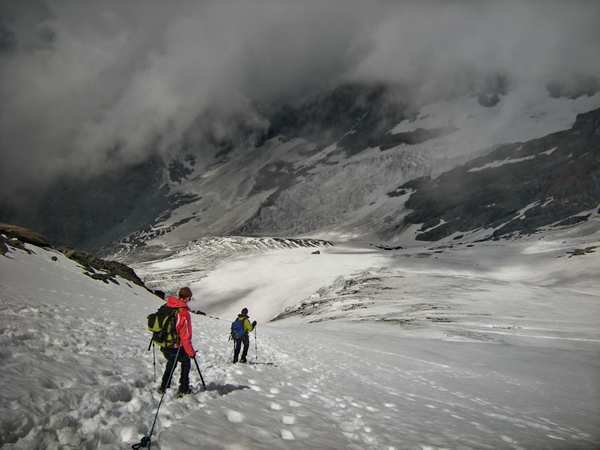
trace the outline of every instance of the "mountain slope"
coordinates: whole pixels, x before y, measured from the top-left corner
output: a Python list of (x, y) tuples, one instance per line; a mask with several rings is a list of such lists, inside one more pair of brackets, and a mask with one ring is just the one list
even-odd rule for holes
[(437, 240), (456, 234), (488, 229), (491, 237), (505, 236), (515, 233), (532, 233), (544, 226), (552, 225), (557, 226), (571, 224), (586, 220), (600, 205), (600, 109), (578, 115), (573, 128), (531, 141), (501, 146), (488, 154), (442, 174), (435, 179), (425, 178), (412, 181), (401, 186), (400, 190), (412, 191), (405, 205), (412, 211), (403, 218), (404, 225), (423, 224), (416, 234), (416, 239), (428, 241)]
[[(99, 250), (126, 237), (125, 247), (180, 247), (192, 240), (207, 236), (240, 235), (269, 236), (320, 236), (328, 239), (369, 238), (388, 238), (406, 211), (403, 197), (386, 195), (408, 181), (424, 176), (435, 176), (488, 153), (498, 146), (530, 141), (572, 127), (577, 114), (600, 107), (600, 94), (560, 96), (560, 92), (549, 92), (543, 87), (533, 93), (507, 88), (494, 94), (494, 101), (483, 100), (478, 92), (420, 103), (414, 99), (414, 94), (397, 85), (349, 83), (290, 105), (264, 107), (252, 117), (238, 116), (224, 117), (217, 110), (201, 114), (179, 143), (161, 158), (154, 156), (140, 164), (87, 180), (66, 178), (50, 188), (36, 204), (23, 205), (16, 199), (13, 206), (0, 205), (0, 219), (29, 226), (46, 234), (54, 241)], [(105, 253), (115, 253), (121, 248), (117, 245)]]
[[(174, 246), (202, 236), (230, 234), (273, 236), (311, 235), (333, 239), (394, 237), (400, 219), (407, 214), (403, 195), (387, 195), (405, 182), (422, 176), (437, 175), (489, 152), (501, 145), (511, 148), (510, 142), (526, 142), (572, 126), (578, 112), (587, 111), (600, 103), (600, 94), (569, 99), (546, 96), (537, 104), (523, 104), (517, 92), (507, 92), (493, 105), (483, 106), (476, 97), (461, 97), (430, 104), (416, 108), (398, 100), (399, 93), (378, 87), (355, 87), (336, 90), (329, 94), (274, 113), (271, 126), (254, 147), (230, 146), (220, 159), (209, 165), (195, 164), (187, 176), (171, 186), (172, 192), (190, 196), (190, 202), (177, 208), (143, 232), (133, 234), (125, 241), (144, 246)], [(575, 133), (566, 133), (562, 142), (577, 138)]]

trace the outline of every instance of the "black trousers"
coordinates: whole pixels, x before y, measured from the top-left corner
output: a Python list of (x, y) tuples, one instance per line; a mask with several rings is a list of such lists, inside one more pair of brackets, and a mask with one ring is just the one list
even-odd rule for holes
[(235, 364), (238, 360), (238, 358), (242, 344), (243, 344), (243, 349), (241, 357), (241, 362), (246, 362), (247, 355), (249, 346), (249, 338), (248, 334), (244, 334), (241, 338), (237, 339), (234, 338), (234, 356), (233, 361)]
[(170, 382), (169, 377), (173, 369), (177, 362), (181, 362), (181, 370), (179, 382), (179, 390), (184, 391), (189, 391), (189, 374), (191, 366), (191, 361), (189, 356), (185, 352), (183, 348), (180, 349), (177, 357), (178, 348), (162, 348), (162, 352), (167, 361), (167, 364), (162, 379), (161, 388), (166, 389), (170, 387)]

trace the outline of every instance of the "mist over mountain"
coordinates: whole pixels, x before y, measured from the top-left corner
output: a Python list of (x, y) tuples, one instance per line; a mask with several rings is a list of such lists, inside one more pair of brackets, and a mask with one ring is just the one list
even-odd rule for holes
[[(404, 214), (404, 201), (385, 195), (411, 179), (448, 170), (498, 145), (538, 138), (572, 126), (576, 115), (598, 107), (600, 35), (597, 25), (600, 6), (594, 1), (458, 2), (312, 2), (232, 1), (178, 2), (176, 7), (159, 2), (55, 2), (31, 1), (0, 5), (0, 88), (3, 98), (0, 220), (19, 223), (40, 230), (57, 241), (96, 249), (136, 232), (167, 235), (177, 227), (183, 233), (177, 240), (218, 233), (303, 234), (324, 231), (353, 235), (376, 234)], [(427, 126), (408, 127), (412, 120)], [(425, 115), (439, 117), (427, 124)]]

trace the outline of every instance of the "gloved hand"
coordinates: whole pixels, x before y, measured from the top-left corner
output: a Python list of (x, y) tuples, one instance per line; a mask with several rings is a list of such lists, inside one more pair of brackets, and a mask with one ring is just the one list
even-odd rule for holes
[(257, 323), (257, 321), (255, 320), (252, 322), (252, 326), (255, 327), (256, 327)]

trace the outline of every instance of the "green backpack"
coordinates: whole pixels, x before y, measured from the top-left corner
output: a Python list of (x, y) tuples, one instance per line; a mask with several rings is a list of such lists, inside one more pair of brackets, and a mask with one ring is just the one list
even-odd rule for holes
[(178, 344), (179, 338), (176, 329), (176, 322), (178, 309), (169, 307), (166, 305), (162, 305), (158, 310), (158, 311), (147, 316), (148, 322), (148, 330), (153, 333), (152, 341), (161, 348), (173, 348)]

